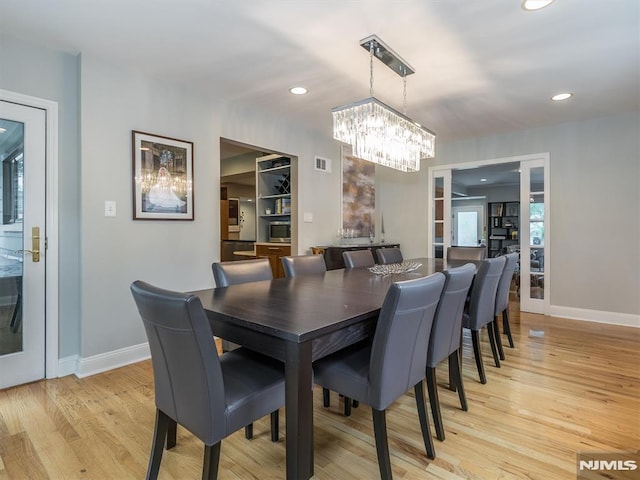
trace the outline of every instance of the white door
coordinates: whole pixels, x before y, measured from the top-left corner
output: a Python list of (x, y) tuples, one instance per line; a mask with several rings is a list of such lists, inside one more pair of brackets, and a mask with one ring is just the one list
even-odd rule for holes
[(428, 174), (431, 187), (431, 194), (429, 198), (429, 203), (427, 223), (428, 227), (428, 238), (427, 246), (430, 258), (442, 258), (446, 256), (447, 249), (451, 244), (451, 169), (447, 170), (437, 171), (430, 168)]
[(453, 218), (453, 228), (452, 245), (459, 246), (473, 246), (477, 247), (481, 243), (484, 220), (483, 215), (483, 209), (482, 205), (470, 205), (466, 206), (452, 206)]
[(0, 100), (0, 210), (1, 214), (0, 229), (0, 389), (44, 378), (45, 374), (45, 232), (46, 114), (45, 110)]
[(549, 222), (550, 206), (548, 187), (548, 167), (543, 159), (521, 162), (521, 180), (520, 273), (520, 302), (522, 311), (547, 314), (549, 310), (549, 296), (550, 264), (549, 260), (550, 248)]

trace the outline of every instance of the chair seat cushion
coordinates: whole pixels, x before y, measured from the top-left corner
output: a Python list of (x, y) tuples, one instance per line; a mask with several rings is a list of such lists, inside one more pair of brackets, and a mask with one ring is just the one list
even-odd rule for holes
[(368, 397), (369, 387), (369, 380), (368, 376), (371, 352), (371, 342), (364, 342), (338, 352), (314, 363), (314, 369), (315, 383), (330, 390), (335, 391), (357, 401), (370, 404)]
[(284, 405), (285, 401), (284, 374), (284, 365), (276, 360), (261, 355), (244, 348), (240, 348), (220, 355), (220, 362), (223, 373), (226, 405), (225, 415), (227, 424), (227, 435), (278, 409)]

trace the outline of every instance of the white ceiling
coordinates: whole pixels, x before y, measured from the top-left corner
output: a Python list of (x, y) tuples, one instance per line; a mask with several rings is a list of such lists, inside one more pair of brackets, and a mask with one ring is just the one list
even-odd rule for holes
[[(553, 124), (640, 109), (639, 1), (635, 0), (559, 0), (538, 12), (526, 12), (520, 8), (521, 0), (179, 0), (0, 0), (0, 33), (73, 53), (88, 52), (112, 63), (127, 65), (169, 82), (185, 84), (189, 89), (223, 98), (235, 104), (266, 110), (327, 134), (331, 131), (330, 108), (369, 97), (369, 57), (358, 41), (375, 33), (417, 71), (408, 78), (407, 114), (437, 133), (440, 140), (451, 140)], [(374, 96), (402, 111), (402, 79), (377, 60), (374, 69)], [(573, 91), (575, 98), (563, 103), (551, 103), (548, 97), (562, 91)], [(293, 85), (306, 85), (310, 94), (299, 97), (287, 93)]]

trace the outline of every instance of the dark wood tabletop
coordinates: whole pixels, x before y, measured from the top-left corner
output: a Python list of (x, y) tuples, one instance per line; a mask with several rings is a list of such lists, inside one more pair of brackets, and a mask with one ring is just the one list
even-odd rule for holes
[[(313, 429), (312, 362), (365, 338), (373, 334), (377, 317), (389, 286), (395, 282), (426, 276), (447, 268), (447, 264), (441, 259), (420, 258), (408, 260), (422, 265), (412, 272), (382, 276), (372, 273), (366, 268), (328, 271), (324, 274), (303, 276), (287, 279), (277, 279), (192, 292), (200, 298), (215, 335), (285, 362), (287, 479), (309, 479), (313, 474)], [(469, 262), (449, 262), (449, 268)]]

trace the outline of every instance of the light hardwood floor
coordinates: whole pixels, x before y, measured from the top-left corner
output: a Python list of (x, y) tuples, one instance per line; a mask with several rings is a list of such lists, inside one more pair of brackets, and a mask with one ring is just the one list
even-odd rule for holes
[[(464, 377), (470, 411), (460, 411), (456, 393), (440, 388), (440, 396), (447, 438), (443, 443), (434, 439), (438, 458), (429, 462), (425, 455), (412, 391), (391, 407), (387, 416), (393, 474), (395, 479), (497, 479), (501, 478), (568, 479), (576, 478), (576, 451), (637, 450), (640, 446), (640, 406), (639, 329), (620, 327), (512, 312), (512, 328), (517, 348), (506, 348), (507, 359), (499, 370), (492, 365), (488, 344), (483, 344), (488, 383), (480, 385), (471, 354), (470, 338), (465, 336)], [(154, 419), (153, 385), (150, 362), (146, 361), (84, 379), (73, 376), (26, 385), (0, 392), (0, 479), (140, 479), (145, 477)], [(363, 404), (347, 418), (342, 415), (337, 395), (333, 394), (331, 409), (323, 409), (321, 391), (315, 393), (315, 479), (379, 479), (370, 409)], [(241, 430), (222, 442), (220, 479), (283, 479), (285, 471), (284, 417), (281, 413), (281, 440), (275, 444), (270, 441), (268, 417), (256, 423), (253, 440), (248, 441)], [(160, 474), (161, 479), (201, 478), (203, 444), (179, 427), (177, 448), (164, 454)], [(437, 372), (442, 385), (447, 379), (445, 363)]]

